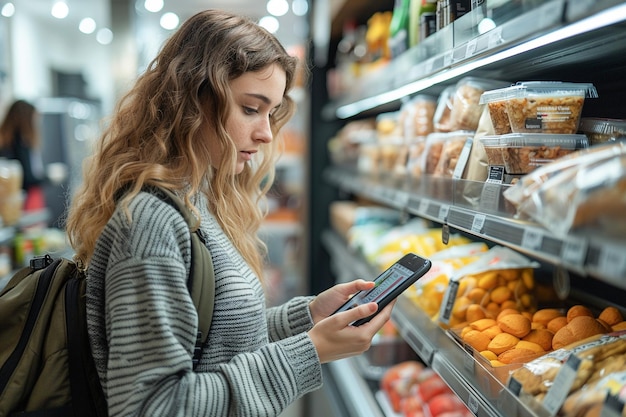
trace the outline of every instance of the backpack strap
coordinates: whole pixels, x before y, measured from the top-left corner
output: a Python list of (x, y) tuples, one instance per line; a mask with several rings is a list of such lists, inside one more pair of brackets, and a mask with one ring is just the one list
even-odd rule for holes
[(190, 293), (198, 314), (198, 338), (194, 353), (194, 369), (197, 364), (201, 355), (202, 347), (206, 341), (211, 324), (214, 305), (215, 287), (215, 279), (212, 258), (198, 225), (198, 221), (193, 213), (176, 194), (165, 188), (154, 186), (150, 186), (147, 191), (157, 196), (177, 209), (188, 224), (191, 234), (191, 248), (192, 252), (191, 267), (188, 285)]

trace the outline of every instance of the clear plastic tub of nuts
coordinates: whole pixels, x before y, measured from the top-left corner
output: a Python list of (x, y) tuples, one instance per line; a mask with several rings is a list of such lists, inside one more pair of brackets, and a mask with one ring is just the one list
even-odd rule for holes
[(587, 137), (583, 134), (572, 134), (568, 135), (552, 134), (513, 133), (500, 136), (500, 145), (502, 148), (502, 157), (504, 164), (506, 173), (511, 174), (526, 174), (543, 165), (557, 159), (574, 152), (579, 149), (587, 148), (589, 144)]
[(517, 133), (538, 133), (571, 134), (577, 133), (585, 99), (597, 97), (597, 92), (592, 83), (569, 83), (554, 81), (528, 81), (516, 83), (517, 88), (512, 89), (506, 101), (506, 108), (512, 132)]
[(582, 118), (580, 123), (579, 132), (584, 134), (590, 139), (590, 145), (594, 145), (607, 142), (619, 140), (626, 140), (626, 119), (597, 118), (593, 117), (589, 117), (587, 118)]
[(516, 89), (523, 88), (520, 86), (511, 86), (507, 87), (486, 91), (481, 95), (479, 103), (486, 106), (494, 129), (494, 133), (498, 135), (508, 134), (512, 132), (508, 114), (506, 108), (508, 99)]

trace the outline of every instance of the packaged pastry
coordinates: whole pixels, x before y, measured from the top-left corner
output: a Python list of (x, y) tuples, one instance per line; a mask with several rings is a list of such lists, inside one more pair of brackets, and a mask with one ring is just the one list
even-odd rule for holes
[(474, 133), (473, 131), (457, 131), (447, 134), (441, 150), (440, 156), (434, 170), (433, 175), (448, 178), (453, 178), (456, 169), (458, 164), (461, 173), (467, 161), (469, 154), (465, 155), (465, 158), (462, 158), (462, 152), (468, 141), (473, 139)]
[(614, 333), (597, 335), (578, 340), (566, 347), (555, 350), (525, 364), (511, 373), (511, 377), (521, 386), (521, 398), (528, 402), (534, 402), (541, 404), (553, 385), (559, 372), (571, 355), (575, 355), (579, 360), (578, 366), (574, 369), (575, 375), (568, 390), (570, 397), (583, 387), (593, 384), (602, 379), (605, 375), (626, 370), (626, 332), (614, 332)]
[(588, 140), (586, 136), (581, 134), (567, 135), (545, 134), (537, 133), (533, 134), (527, 133), (512, 133), (500, 136), (500, 144), (502, 151), (502, 156), (506, 173), (511, 174), (526, 174), (547, 163), (572, 153), (577, 150), (588, 147)]
[(622, 237), (626, 232), (626, 178), (626, 154), (621, 154), (589, 164), (573, 167), (556, 175), (545, 182), (518, 207), (518, 211), (531, 218), (558, 235), (563, 236), (573, 231), (585, 229), (608, 236)]
[(626, 119), (597, 118), (591, 117), (587, 117), (585, 118), (581, 118), (579, 129), (580, 133), (585, 134), (589, 139), (591, 145), (595, 145), (606, 142), (626, 139)]
[(443, 300), (439, 316), (440, 325), (453, 327), (466, 323), (468, 319), (467, 313), (475, 308), (469, 306), (476, 305), (488, 317), (494, 319), (504, 309), (513, 308), (519, 311), (533, 312), (536, 308), (533, 294), (534, 284), (534, 270), (539, 264), (508, 248), (499, 246), (494, 246), (478, 260), (456, 271), (450, 278), (450, 282)]
[(402, 105), (402, 111), (404, 112), (403, 125), (403, 132), (406, 140), (410, 140), (416, 137), (425, 136), (434, 132), (434, 116), (437, 105), (437, 99), (429, 95), (419, 94)]
[(456, 88), (456, 85), (452, 85), (445, 88), (438, 97), (436, 109), (433, 118), (435, 132), (448, 132), (453, 130), (450, 117), (453, 105), (454, 96)]
[(490, 135), (488, 136), (483, 136), (480, 140), (487, 158), (488, 164), (491, 166), (504, 166), (503, 147), (501, 143), (501, 137), (498, 135)]
[(494, 89), (508, 85), (509, 83), (472, 77), (465, 77), (458, 81), (456, 85), (450, 116), (450, 123), (452, 130), (476, 130), (483, 110), (484, 105), (480, 103), (480, 99), (483, 93), (487, 90)]
[(418, 178), (422, 175), (423, 171), (423, 167), (424, 153), (426, 145), (426, 137), (417, 137), (409, 143), (408, 157), (407, 164), (407, 170), (410, 177), (414, 178)]
[(423, 174), (428, 175), (434, 174), (442, 153), (444, 143), (448, 137), (446, 133), (437, 132), (431, 134), (426, 137), (425, 148), (423, 153), (422, 170)]
[(504, 191), (503, 196), (519, 210), (523, 203), (539, 189), (543, 183), (569, 169), (579, 167), (586, 164), (592, 164), (598, 161), (606, 160), (621, 154), (626, 154), (626, 143), (616, 142), (618, 143), (609, 143), (580, 150), (563, 157), (558, 160), (542, 166), (530, 173), (522, 177), (518, 183)]
[(510, 92), (506, 100), (506, 108), (512, 132), (517, 133), (538, 133), (575, 134), (578, 130), (585, 98), (597, 97), (597, 92), (593, 84), (585, 83), (541, 82), (518, 82)]

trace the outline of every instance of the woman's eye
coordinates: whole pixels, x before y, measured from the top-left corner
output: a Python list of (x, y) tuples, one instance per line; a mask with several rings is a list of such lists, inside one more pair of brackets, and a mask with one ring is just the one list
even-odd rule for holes
[(244, 106), (243, 109), (244, 109), (244, 113), (249, 115), (258, 113), (258, 110), (253, 108)]

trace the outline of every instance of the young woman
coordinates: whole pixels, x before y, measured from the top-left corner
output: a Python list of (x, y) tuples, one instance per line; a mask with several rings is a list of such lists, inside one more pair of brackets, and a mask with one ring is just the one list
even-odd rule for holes
[[(85, 168), (84, 183), (73, 200), (66, 227), (78, 260), (86, 266), (88, 275), (88, 320), (91, 343), (111, 416), (276, 416), (296, 399), (322, 385), (322, 363), (362, 353), (369, 348), (373, 336), (390, 317), (390, 305), (366, 325), (355, 327), (348, 324), (377, 311), (375, 302), (330, 316), (355, 291), (372, 288), (373, 283), (360, 280), (336, 286), (314, 297), (298, 297), (278, 307), (266, 308), (262, 276), (264, 253), (256, 233), (263, 218), (262, 201), (273, 177), (273, 169), (280, 147), (277, 134), (295, 110), (289, 94), (297, 64), (271, 34), (249, 20), (213, 9), (192, 16), (175, 32), (120, 104)], [(186, 285), (190, 266), (190, 232), (178, 211), (141, 188), (152, 183), (176, 192), (196, 214), (214, 261), (216, 292), (212, 324), (198, 367), (193, 371), (192, 360), (197, 328), (197, 315)]]

